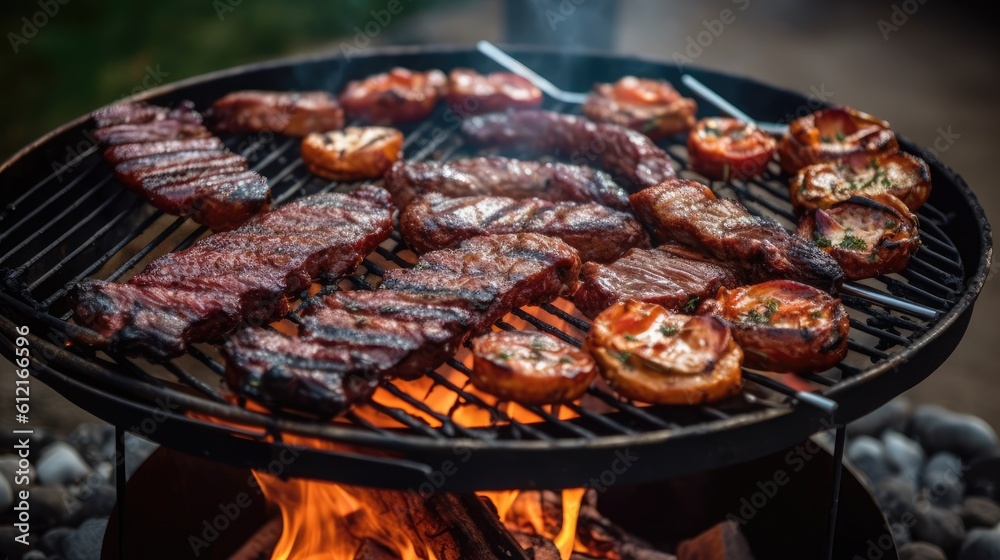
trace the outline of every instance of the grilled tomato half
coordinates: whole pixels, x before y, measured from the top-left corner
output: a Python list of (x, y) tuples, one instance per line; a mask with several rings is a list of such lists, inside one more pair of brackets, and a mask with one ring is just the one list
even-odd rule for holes
[(653, 139), (659, 139), (689, 130), (694, 126), (697, 104), (693, 99), (682, 97), (668, 81), (626, 76), (614, 83), (602, 83), (596, 84), (582, 107), (583, 113), (593, 121), (618, 124), (641, 132)]
[(798, 212), (820, 208), (826, 208), (855, 196), (872, 197), (877, 194), (888, 193), (899, 199), (912, 211), (916, 211), (926, 202), (931, 190), (930, 172), (926, 163), (921, 159), (906, 153), (897, 152), (890, 154), (871, 156), (855, 156), (842, 161), (807, 166), (798, 172), (790, 185), (790, 198)]
[(404, 134), (395, 129), (383, 127), (348, 127), (342, 130), (308, 134), (301, 143), (301, 153), (307, 168), (311, 173), (327, 179), (344, 181), (377, 178), (382, 176), (401, 155)]
[(690, 316), (671, 313), (659, 305), (634, 301), (616, 303), (598, 315), (582, 346), (595, 357), (603, 377), (624, 397), (655, 404), (694, 405), (718, 401), (739, 392), (742, 385), (741, 367), (743, 354), (724, 322), (712, 316)]
[(502, 331), (489, 333), (472, 340), (474, 363), (470, 379), (476, 387), (501, 399), (529, 405), (553, 404), (570, 402), (581, 397), (595, 377), (597, 369), (594, 359), (590, 354), (543, 333), (522, 331)]
[(720, 180), (732, 178), (737, 179), (744, 179), (759, 175), (763, 172), (772, 158), (778, 142), (771, 136), (757, 128), (754, 124), (730, 118), (708, 118), (700, 120), (690, 132), (687, 144), (690, 164), (695, 171), (711, 179)]
[(497, 72), (484, 75), (470, 69), (453, 69), (448, 76), (447, 104), (460, 116), (504, 111), (510, 109), (528, 109), (540, 107), (543, 100), (542, 92), (527, 79), (509, 72)]
[(732, 289), (721, 288), (714, 299), (705, 301), (697, 312), (702, 315), (710, 315), (720, 318), (730, 326), (733, 336), (745, 353), (745, 366), (769, 371), (805, 373), (827, 370), (846, 356), (849, 327), (849, 316), (839, 300), (816, 288), (790, 280), (776, 280)]
[(826, 209), (820, 209), (805, 217), (799, 225), (798, 234), (835, 258), (849, 279), (857, 280), (900, 271), (904, 269), (913, 253), (920, 247), (918, 220), (902, 202), (891, 194), (876, 194), (871, 198), (855, 197)]
[(789, 173), (794, 173), (806, 166), (818, 163), (837, 161), (852, 156), (885, 154), (899, 151), (898, 142), (888, 123), (865, 113), (846, 107), (835, 107), (818, 111), (795, 120), (791, 123), (778, 148), (781, 165)]
[(375, 124), (393, 124), (411, 122), (421, 120), (430, 115), (439, 99), (445, 94), (447, 86), (447, 78), (444, 73), (437, 69), (424, 72), (414, 71), (397, 67), (386, 73), (376, 74), (364, 79), (349, 82), (340, 96), (340, 103), (351, 118), (359, 118)]

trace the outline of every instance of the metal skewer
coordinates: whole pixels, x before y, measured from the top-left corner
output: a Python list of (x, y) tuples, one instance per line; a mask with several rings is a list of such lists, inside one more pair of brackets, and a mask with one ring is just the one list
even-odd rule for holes
[(771, 134), (782, 135), (787, 132), (789, 126), (780, 124), (763, 122), (759, 122), (755, 120), (692, 76), (686, 74), (681, 77), (681, 81), (689, 88), (721, 111), (733, 117), (746, 122), (755, 124), (758, 128)]
[(587, 94), (575, 92), (566, 92), (512, 57), (495, 45), (488, 41), (482, 40), (477, 42), (476, 48), (481, 52), (511, 72), (530, 81), (547, 95), (561, 102), (573, 104), (581, 104), (585, 102)]

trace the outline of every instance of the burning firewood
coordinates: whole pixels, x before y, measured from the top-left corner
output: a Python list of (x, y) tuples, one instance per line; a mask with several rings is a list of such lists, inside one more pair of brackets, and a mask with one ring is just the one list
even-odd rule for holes
[(753, 560), (753, 556), (748, 543), (736, 523), (732, 521), (725, 521), (707, 530), (696, 537), (682, 542), (678, 547), (678, 560)]

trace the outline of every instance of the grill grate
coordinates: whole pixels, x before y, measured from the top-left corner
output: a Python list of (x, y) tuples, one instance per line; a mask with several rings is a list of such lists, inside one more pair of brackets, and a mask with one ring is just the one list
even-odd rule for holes
[[(241, 419), (240, 437), (252, 437), (262, 441), (280, 441), (285, 431), (327, 439), (360, 442), (372, 447), (398, 449), (459, 438), (474, 441), (479, 446), (501, 446), (516, 441), (566, 445), (598, 441), (608, 436), (633, 436), (729, 422), (746, 415), (768, 411), (778, 414), (804, 407), (817, 409), (820, 414), (832, 413), (836, 403), (820, 395), (881, 363), (922, 337), (956, 302), (963, 288), (964, 267), (958, 250), (943, 230), (953, 218), (929, 205), (919, 211), (923, 244), (903, 273), (849, 284), (842, 298), (851, 315), (850, 353), (831, 371), (794, 377), (745, 371), (746, 388), (741, 395), (715, 406), (678, 407), (641, 405), (622, 399), (602, 386), (592, 385), (582, 403), (552, 407), (519, 407), (506, 403), (492, 403), (465, 384), (466, 366), (456, 358), (429, 375), (430, 391), (448, 393), (454, 404), (447, 410), (436, 410), (397, 381), (383, 381), (380, 392), (396, 401), (378, 399), (330, 424), (258, 413), (244, 402), (230, 398), (221, 387), (225, 372), (216, 349), (206, 345), (193, 346), (187, 356), (159, 365), (71, 346), (67, 349), (103, 372), (112, 372), (153, 390), (132, 394), (183, 394), (186, 409)], [(89, 149), (72, 162), (71, 176), (63, 179), (57, 171), (28, 189), (0, 215), (0, 266), (5, 267), (6, 290), (0, 294), (8, 304), (45, 322), (48, 340), (64, 347), (73, 328), (64, 298), (69, 287), (88, 276), (121, 282), (160, 254), (185, 248), (207, 232), (204, 227), (154, 210), (118, 183), (97, 149)], [(307, 173), (299, 154), (297, 140), (262, 136), (229, 137), (227, 146), (248, 158), (252, 168), (269, 178), (278, 205), (300, 195), (352, 189), (356, 184), (329, 183)], [(775, 161), (762, 178), (743, 182), (710, 182), (717, 194), (739, 198), (752, 212), (774, 216), (786, 227), (795, 227), (785, 179)], [(465, 145), (448, 110), (440, 107), (433, 117), (406, 130), (405, 154), (412, 160), (452, 158), (480, 153)], [(515, 310), (496, 325), (502, 329), (526, 328), (544, 331), (578, 347), (590, 324), (566, 302), (557, 302), (535, 308)], [(387, 267), (410, 266), (415, 260), (396, 231), (351, 275), (321, 288), (320, 294), (340, 289), (374, 289)], [(688, 168), (686, 148), (680, 138), (665, 143), (680, 177), (708, 182)], [(488, 414), (490, 425), (467, 427), (455, 418), (465, 408)], [(573, 418), (560, 419), (567, 410)], [(286, 320), (297, 321), (294, 311)]]

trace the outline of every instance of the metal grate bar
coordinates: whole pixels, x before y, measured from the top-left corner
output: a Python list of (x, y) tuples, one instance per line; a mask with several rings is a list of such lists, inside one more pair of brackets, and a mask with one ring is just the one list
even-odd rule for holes
[(406, 403), (431, 416), (441, 422), (447, 435), (453, 435), (460, 433), (468, 437), (472, 437), (478, 439), (482, 439), (482, 434), (473, 430), (468, 429), (453, 421), (448, 415), (437, 412), (432, 409), (422, 401), (403, 391), (390, 382), (385, 382), (380, 385), (398, 398), (405, 401)]
[(911, 341), (904, 337), (874, 327), (852, 318), (850, 321), (851, 328), (876, 336), (881, 340), (886, 341), (891, 341), (897, 345), (905, 346), (909, 345)]
[[(71, 190), (93, 171), (94, 171), (101, 162), (97, 161), (84, 172), (74, 178), (62, 188), (48, 197), (42, 202), (36, 206), (4, 232), (0, 234), (0, 241), (6, 238), (23, 225), (30, 223), (33, 218), (44, 211), (66, 193)], [(13, 211), (35, 192), (39, 188), (47, 183), (47, 178), (29, 190), (14, 201), (7, 205), (6, 210)], [(0, 217), (6, 217), (7, 212), (4, 212)]]

